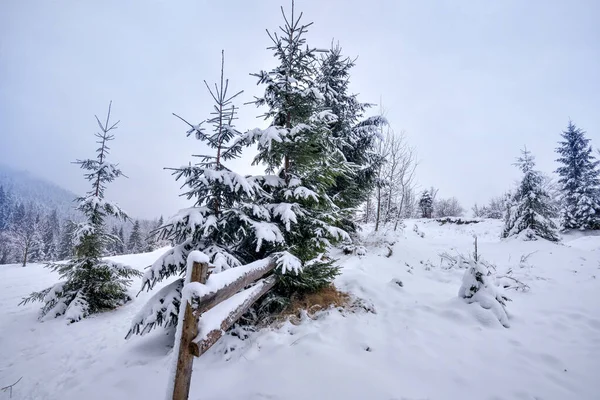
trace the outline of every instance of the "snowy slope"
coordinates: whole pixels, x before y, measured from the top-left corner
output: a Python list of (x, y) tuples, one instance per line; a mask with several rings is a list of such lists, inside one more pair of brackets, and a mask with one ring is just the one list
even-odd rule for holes
[[(500, 222), (486, 221), (476, 225), (440, 226), (433, 221), (409, 221), (403, 233), (374, 234), (365, 227), (368, 255), (361, 257), (339, 255), (344, 268), (336, 283), (376, 312), (348, 314), (330, 310), (297, 326), (288, 323), (278, 329), (253, 333), (245, 342), (228, 335), (195, 363), (191, 400), (258, 399), (436, 399), (600, 399), (600, 236), (569, 236), (559, 245), (543, 242), (499, 241)], [(24, 377), (14, 389), (12, 399), (163, 399), (170, 362), (169, 339), (162, 331), (124, 341), (131, 319), (151, 294), (143, 293), (123, 308), (67, 326), (63, 319), (39, 323), (36, 319), (38, 305), (16, 306), (22, 296), (51, 284), (57, 278), (40, 266), (0, 266), (0, 387)], [(473, 233), (479, 237), (479, 254), (497, 265), (499, 274), (513, 268), (514, 275), (532, 288), (528, 293), (509, 291), (508, 309), (511, 327), (506, 330), (489, 311), (476, 304), (465, 304), (457, 295), (464, 270), (441, 268), (439, 252), (472, 253)], [(141, 269), (160, 255), (156, 252), (115, 258)], [(391, 258), (384, 242), (394, 242)], [(424, 238), (412, 231), (416, 223)], [(136, 282), (131, 290), (134, 294), (140, 285)], [(0, 399), (8, 398), (8, 393), (0, 393)]]

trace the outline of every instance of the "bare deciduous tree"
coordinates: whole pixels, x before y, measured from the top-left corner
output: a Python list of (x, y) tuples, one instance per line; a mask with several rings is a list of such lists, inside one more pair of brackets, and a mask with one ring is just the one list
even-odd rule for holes
[(411, 207), (414, 202), (415, 170), (418, 164), (414, 149), (408, 145), (404, 130), (398, 135), (388, 126), (385, 136), (378, 149), (379, 154), (385, 161), (378, 172), (377, 186), (374, 195), (375, 199), (367, 204), (366, 218), (368, 218), (370, 204), (375, 202), (375, 231), (379, 229), (381, 224), (394, 223), (394, 230), (398, 228), (398, 223), (406, 214), (407, 203), (410, 199)]
[(464, 212), (463, 208), (455, 197), (452, 197), (447, 199), (439, 199), (434, 202), (434, 213), (436, 218), (449, 217), (457, 217), (462, 216)]
[(21, 204), (12, 216), (10, 225), (7, 233), (8, 239), (12, 246), (21, 256), (22, 267), (25, 267), (30, 257), (34, 251), (38, 250), (41, 241), (40, 234), (40, 217), (35, 211), (32, 205), (26, 207)]

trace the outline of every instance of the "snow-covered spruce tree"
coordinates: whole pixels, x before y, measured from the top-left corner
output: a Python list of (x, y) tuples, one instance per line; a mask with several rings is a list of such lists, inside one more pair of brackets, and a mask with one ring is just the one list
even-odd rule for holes
[(70, 259), (74, 254), (74, 237), (76, 225), (73, 221), (68, 220), (63, 223), (63, 225), (60, 238), (57, 251), (58, 251), (57, 258), (59, 260), (63, 260)]
[(377, 142), (381, 140), (381, 126), (387, 123), (381, 115), (363, 119), (366, 110), (371, 104), (359, 102), (356, 94), (350, 94), (349, 89), (350, 72), (356, 61), (343, 56), (339, 45), (335, 45), (319, 59), (318, 72), (316, 83), (323, 95), (322, 106), (331, 111), (337, 117), (329, 124), (332, 140), (343, 156), (340, 161), (348, 164), (348, 173), (338, 175), (335, 180), (335, 184), (329, 187), (327, 193), (337, 206), (347, 211), (344, 227), (348, 229), (356, 230), (349, 217), (355, 210), (359, 206), (366, 201), (374, 187), (377, 176), (377, 170), (383, 161), (376, 150)]
[(143, 252), (145, 250), (144, 241), (142, 235), (139, 219), (134, 222), (133, 228), (128, 241), (127, 247), (130, 254), (135, 254)]
[(40, 262), (50, 260), (49, 255), (45, 253), (44, 236), (43, 238), (44, 225), (42, 216), (39, 210), (36, 210), (32, 217), (32, 223), (34, 232), (32, 245), (30, 251), (30, 255), (29, 260), (32, 262)]
[(589, 139), (585, 137), (585, 131), (577, 127), (570, 120), (567, 130), (562, 132), (563, 141), (559, 141), (559, 146), (556, 150), (560, 157), (556, 160), (562, 164), (556, 171), (560, 177), (558, 181), (562, 194), (562, 204), (560, 212), (561, 218), (561, 227), (566, 230), (571, 229), (600, 229), (600, 207), (598, 195), (600, 188), (600, 171), (598, 167), (600, 161), (595, 161)]
[(142, 276), (140, 272), (128, 266), (102, 258), (106, 247), (114, 238), (106, 232), (105, 221), (108, 216), (126, 220), (126, 214), (114, 203), (105, 200), (104, 192), (107, 184), (123, 175), (117, 164), (109, 163), (106, 159), (109, 153), (108, 143), (115, 138), (112, 133), (118, 123), (110, 124), (111, 105), (109, 105), (106, 121), (104, 124), (96, 117), (100, 130), (96, 135), (99, 146), (96, 159), (78, 160), (74, 162), (87, 172), (83, 174), (93, 187), (85, 196), (77, 198), (77, 209), (85, 216), (86, 222), (77, 224), (74, 233), (74, 258), (66, 263), (50, 263), (46, 267), (58, 272), (61, 279), (59, 283), (39, 292), (34, 292), (20, 303), (25, 304), (31, 301), (40, 301), (44, 303), (40, 317), (53, 318), (62, 315), (70, 322), (76, 322), (92, 314), (115, 308), (131, 299), (127, 292), (127, 288), (131, 283), (131, 277)]
[(422, 194), (420, 199), (419, 200), (419, 207), (421, 211), (421, 217), (424, 218), (430, 218), (432, 217), (433, 209), (433, 200), (429, 191), (425, 190)]
[(530, 151), (525, 148), (522, 152), (522, 156), (518, 158), (515, 165), (519, 167), (524, 174), (523, 178), (519, 186), (515, 191), (507, 206), (507, 210), (505, 214), (505, 225), (502, 233), (502, 237), (518, 236), (528, 240), (537, 240), (538, 237), (552, 241), (559, 241), (556, 227), (554, 223), (550, 218), (553, 212), (551, 208), (551, 200), (542, 185), (543, 179), (540, 173), (534, 169), (535, 163)]
[(10, 221), (11, 212), (13, 208), (13, 204), (11, 196), (9, 191), (5, 190), (3, 186), (0, 186), (0, 232), (8, 229)]
[[(232, 102), (241, 92), (229, 95), (229, 81), (224, 79), (224, 61), (222, 57), (220, 83), (212, 90), (205, 81), (206, 86), (215, 103), (211, 117), (205, 122), (213, 127), (207, 131), (200, 124), (194, 125), (178, 117), (189, 125), (188, 136), (192, 135), (212, 150), (212, 154), (199, 155), (201, 161), (197, 164), (174, 169), (175, 179), (184, 181), (185, 195), (189, 200), (193, 200), (193, 206), (182, 210), (165, 222), (155, 233), (158, 239), (174, 242), (175, 246), (169, 250), (147, 269), (142, 282), (142, 290), (150, 290), (160, 281), (174, 275), (185, 275), (188, 255), (197, 250), (209, 256), (211, 272), (216, 273), (245, 264), (250, 259), (256, 258), (252, 253), (258, 252), (268, 243), (283, 242), (283, 236), (276, 224), (268, 222), (271, 211), (263, 204), (262, 197), (266, 196), (254, 177), (241, 175), (226, 167), (226, 162), (240, 157), (245, 144), (240, 133), (233, 126), (237, 109)], [(152, 297), (142, 311), (134, 319), (127, 337), (136, 334), (143, 335), (158, 326), (168, 327), (176, 326), (183, 284), (183, 277), (164, 287)]]
[(46, 261), (53, 261), (57, 260), (57, 250), (58, 238), (60, 234), (59, 229), (60, 224), (58, 218), (57, 211), (53, 210), (42, 222), (41, 231), (42, 240), (43, 244), (43, 253)]
[(277, 306), (270, 311), (275, 311), (284, 304), (292, 293), (314, 291), (329, 285), (339, 272), (333, 260), (327, 259), (325, 252), (334, 241), (350, 240), (346, 231), (340, 228), (344, 215), (328, 194), (338, 178), (352, 173), (331, 132), (332, 125), (338, 118), (323, 106), (323, 96), (316, 81), (317, 50), (306, 45), (305, 34), (311, 23), (305, 24), (301, 23), (302, 13), (298, 16), (294, 14), (294, 2), (289, 16), (281, 9), (285, 23), (281, 28), (281, 35), (268, 32), (273, 44), (269, 49), (273, 51), (279, 65), (269, 72), (263, 71), (255, 75), (258, 79), (258, 83), (266, 86), (264, 96), (256, 99), (255, 105), (269, 107), (263, 116), (271, 122), (267, 129), (255, 129), (247, 133), (247, 139), (258, 143), (258, 153), (253, 163), (266, 165), (266, 173), (273, 174), (262, 180), (263, 187), (270, 195), (267, 206), (272, 212), (272, 220), (280, 226), (285, 239), (285, 244), (265, 247), (264, 254), (273, 254), (283, 263), (285, 259), (298, 272), (282, 276), (275, 290), (265, 301)]
[(113, 225), (109, 233), (116, 239), (110, 243), (106, 248), (106, 255), (111, 256), (118, 255), (117, 249), (118, 245), (118, 227)]

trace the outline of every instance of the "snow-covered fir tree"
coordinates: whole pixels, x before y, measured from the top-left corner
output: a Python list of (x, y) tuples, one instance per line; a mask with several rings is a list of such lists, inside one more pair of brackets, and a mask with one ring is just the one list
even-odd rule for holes
[(73, 221), (67, 220), (63, 224), (61, 231), (60, 239), (58, 244), (57, 255), (57, 260), (63, 260), (70, 259), (74, 254), (74, 236), (76, 225)]
[(124, 254), (127, 252), (127, 248), (125, 239), (124, 230), (123, 226), (121, 226), (118, 231), (118, 240), (115, 241), (116, 250), (117, 254)]
[(419, 207), (421, 211), (421, 217), (424, 218), (431, 218), (433, 213), (433, 200), (431, 196), (431, 193), (427, 190), (425, 190), (422, 194), (419, 200)]
[(11, 212), (13, 205), (9, 190), (8, 192), (3, 186), (0, 186), (0, 232), (7, 229), (10, 222), (10, 218)]
[(44, 260), (49, 261), (56, 261), (58, 256), (58, 240), (60, 233), (59, 229), (60, 225), (58, 215), (56, 210), (54, 210), (43, 220), (41, 228), (42, 232), (41, 231), (43, 246)]
[(112, 242), (107, 245), (106, 250), (106, 255), (113, 256), (119, 254), (117, 251), (118, 243), (119, 242), (118, 237), (118, 227), (115, 225), (113, 225), (110, 231), (111, 237), (112, 235), (114, 239), (115, 238)]
[[(382, 140), (381, 135), (381, 126), (388, 122), (381, 116), (376, 116), (364, 119), (364, 113), (372, 104), (359, 102), (356, 94), (350, 93), (349, 85), (350, 81), (350, 72), (356, 61), (343, 56), (339, 45), (335, 45), (319, 59), (317, 84), (323, 95), (322, 105), (333, 113), (337, 118), (328, 125), (335, 145), (341, 152), (340, 162), (346, 163), (348, 167), (348, 173), (336, 175), (335, 184), (330, 186), (327, 193), (338, 207), (351, 212), (366, 201), (374, 187), (377, 176), (377, 171), (383, 160), (376, 150), (377, 143)], [(345, 224), (347, 228), (354, 229), (350, 224)]]
[(600, 199), (597, 194), (600, 189), (600, 171), (598, 167), (599, 163), (592, 154), (592, 148), (589, 143), (590, 139), (585, 137), (585, 131), (577, 127), (570, 120), (567, 130), (562, 132), (563, 140), (559, 142), (559, 146), (556, 150), (560, 157), (556, 160), (562, 165), (556, 170), (559, 176), (558, 182), (562, 193), (562, 201), (560, 213), (561, 219), (561, 227), (566, 230), (571, 229), (600, 229)]
[(169, 246), (171, 243), (171, 241), (166, 239), (159, 239), (156, 233), (159, 232), (164, 225), (164, 219), (162, 214), (151, 230), (148, 235), (148, 242), (149, 240), (153, 250), (163, 247)]
[(543, 178), (539, 171), (534, 169), (535, 163), (530, 151), (525, 148), (515, 164), (522, 171), (524, 175), (519, 186), (515, 191), (507, 206), (507, 210), (505, 214), (505, 223), (502, 235), (503, 238), (514, 236), (518, 236), (528, 240), (536, 240), (540, 238), (546, 239), (552, 241), (558, 241), (559, 239), (556, 226), (550, 217), (553, 213), (551, 200), (548, 194), (543, 187)]
[(126, 215), (116, 204), (106, 200), (104, 194), (106, 185), (123, 175), (117, 164), (109, 163), (106, 159), (109, 153), (108, 143), (115, 138), (111, 132), (116, 128), (118, 123), (110, 124), (111, 109), (110, 104), (105, 124), (96, 117), (100, 130), (96, 135), (99, 146), (96, 159), (78, 160), (74, 162), (87, 172), (83, 175), (92, 184), (92, 189), (84, 196), (77, 198), (77, 208), (85, 217), (86, 221), (76, 225), (74, 232), (74, 258), (66, 263), (51, 263), (46, 266), (59, 273), (61, 281), (45, 290), (33, 293), (22, 300), (21, 305), (33, 301), (43, 301), (40, 318), (46, 317), (53, 318), (62, 315), (70, 322), (76, 322), (91, 314), (112, 309), (130, 300), (127, 290), (133, 276), (141, 276), (140, 272), (128, 266), (103, 258), (106, 247), (114, 238), (106, 232), (105, 220), (108, 216), (126, 220)]
[(35, 210), (31, 216), (32, 220), (34, 233), (33, 238), (32, 244), (30, 250), (30, 256), (29, 258), (31, 262), (39, 262), (49, 260), (51, 255), (45, 253), (46, 247), (44, 241), (44, 221), (41, 213), (39, 210)]
[(295, 14), (293, 1), (290, 15), (286, 15), (283, 9), (284, 25), (280, 27), (280, 34), (268, 32), (272, 43), (270, 47), (278, 63), (274, 70), (257, 72), (258, 83), (265, 86), (264, 95), (256, 99), (255, 105), (268, 107), (263, 117), (269, 121), (269, 128), (249, 131), (246, 138), (258, 144), (258, 153), (253, 163), (265, 165), (268, 175), (262, 182), (263, 187), (270, 195), (267, 206), (272, 213), (272, 220), (280, 226), (286, 242), (273, 247), (265, 247), (264, 254), (274, 254), (281, 262), (285, 261), (299, 273), (285, 275), (275, 289), (282, 296), (277, 299), (279, 306), (293, 291), (313, 291), (329, 285), (339, 271), (333, 261), (326, 258), (325, 253), (332, 243), (341, 240), (350, 240), (347, 232), (340, 228), (344, 215), (329, 195), (338, 178), (351, 176), (352, 172), (330, 129), (339, 118), (323, 105), (324, 97), (315, 78), (319, 75), (317, 68), (317, 50), (307, 45), (305, 35), (311, 23), (305, 24), (301, 21), (303, 13)]
[(133, 228), (130, 235), (127, 246), (128, 252), (132, 254), (137, 254), (145, 251), (144, 241), (140, 225), (140, 221), (136, 220), (134, 223)]
[[(193, 201), (192, 207), (181, 210), (162, 225), (156, 234), (158, 239), (171, 241), (176, 245), (160, 257), (145, 273), (142, 283), (142, 290), (151, 290), (157, 282), (174, 275), (185, 275), (187, 259), (190, 252), (198, 250), (209, 256), (211, 272), (216, 273), (243, 265), (248, 261), (257, 258), (253, 255), (269, 243), (283, 242), (283, 236), (277, 224), (269, 222), (271, 211), (265, 204), (264, 197), (268, 196), (261, 188), (255, 177), (241, 175), (227, 167), (226, 162), (239, 158), (245, 145), (240, 132), (233, 125), (237, 110), (232, 101), (242, 92), (231, 95), (229, 91), (229, 81), (224, 78), (224, 61), (222, 57), (220, 83), (212, 89), (204, 82), (215, 103), (211, 117), (201, 124), (189, 124), (188, 136), (192, 135), (213, 151), (209, 154), (201, 154), (199, 163), (175, 169), (174, 174), (177, 180), (183, 180), (187, 198)], [(133, 334), (144, 334), (157, 326), (176, 326), (184, 279), (178, 279), (162, 289), (151, 298), (140, 314), (135, 317), (127, 337)], [(212, 128), (206, 129), (202, 126), (204, 122)]]

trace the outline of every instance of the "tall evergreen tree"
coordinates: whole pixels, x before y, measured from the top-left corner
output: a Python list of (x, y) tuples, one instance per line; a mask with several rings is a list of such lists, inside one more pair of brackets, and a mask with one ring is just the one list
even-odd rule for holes
[(530, 151), (525, 148), (522, 152), (522, 156), (518, 158), (515, 165), (519, 167), (524, 175), (522, 181), (510, 200), (505, 217), (505, 225), (502, 233), (502, 237), (519, 236), (527, 240), (537, 240), (538, 237), (552, 241), (558, 241), (559, 239), (554, 222), (550, 218), (553, 212), (550, 197), (543, 187), (543, 178), (539, 171), (534, 170), (535, 163)]
[(329, 285), (338, 272), (334, 262), (325, 258), (324, 254), (332, 242), (350, 238), (347, 232), (339, 228), (344, 215), (328, 194), (338, 178), (352, 174), (331, 132), (331, 127), (339, 118), (323, 106), (324, 97), (318, 85), (317, 50), (307, 45), (305, 35), (311, 23), (302, 24), (302, 13), (296, 16), (293, 3), (289, 17), (281, 7), (285, 25), (280, 27), (281, 34), (267, 32), (273, 44), (269, 49), (273, 51), (279, 65), (272, 70), (253, 74), (265, 88), (264, 95), (255, 101), (256, 106), (268, 106), (264, 116), (270, 123), (269, 128), (249, 131), (246, 138), (258, 143), (258, 153), (253, 163), (266, 165), (266, 173), (277, 174), (263, 181), (263, 187), (269, 194), (268, 206), (274, 214), (273, 221), (279, 225), (286, 242), (265, 250), (265, 254), (274, 254), (275, 258), (292, 266), (298, 273), (285, 275), (278, 286), (279, 292), (288, 291), (313, 291)]
[(585, 137), (585, 131), (577, 127), (570, 120), (567, 130), (562, 132), (563, 141), (559, 141), (559, 146), (556, 150), (560, 157), (556, 160), (563, 165), (556, 170), (560, 178), (559, 182), (562, 194), (561, 219), (561, 225), (563, 229), (600, 229), (600, 200), (597, 195), (600, 188), (600, 172), (598, 168), (600, 161), (595, 161), (589, 139)]
[[(156, 283), (170, 276), (185, 273), (189, 253), (197, 249), (208, 255), (213, 273), (237, 267), (257, 257), (251, 253), (259, 252), (267, 243), (283, 241), (283, 237), (277, 225), (269, 222), (270, 209), (263, 205), (262, 197), (266, 196), (254, 177), (240, 175), (226, 166), (227, 161), (239, 158), (245, 145), (241, 135), (234, 126), (236, 111), (233, 101), (241, 92), (229, 95), (229, 81), (224, 78), (224, 61), (222, 57), (220, 82), (213, 91), (205, 81), (207, 88), (215, 103), (211, 117), (205, 121), (213, 129), (205, 130), (201, 124), (189, 124), (188, 136), (192, 135), (212, 150), (210, 154), (200, 155), (200, 163), (173, 170), (177, 180), (184, 180), (185, 196), (194, 202), (192, 207), (181, 210), (157, 231), (157, 239), (173, 241), (176, 245), (159, 258), (146, 272), (143, 279), (142, 289), (151, 290)], [(179, 279), (159, 291), (133, 322), (127, 337), (133, 334), (143, 334), (157, 326), (176, 326), (184, 279)]]
[(53, 210), (42, 222), (41, 232), (43, 245), (43, 251), (45, 260), (49, 261), (53, 261), (57, 260), (58, 254), (58, 239), (60, 234), (59, 229), (60, 224), (58, 218), (57, 210)]
[[(326, 192), (341, 209), (354, 209), (366, 201), (375, 184), (377, 170), (383, 161), (376, 150), (376, 145), (381, 138), (380, 132), (382, 125), (386, 124), (386, 120), (381, 116), (377, 116), (363, 119), (365, 112), (372, 104), (358, 102), (357, 94), (351, 94), (349, 89), (350, 71), (355, 65), (355, 60), (343, 56), (339, 45), (335, 45), (321, 58), (319, 64), (317, 82), (320, 90), (323, 94), (323, 106), (331, 111), (337, 118), (331, 122), (329, 127), (335, 144), (343, 156), (340, 161), (348, 164), (349, 173), (337, 175), (335, 183)], [(346, 224), (348, 228), (352, 229), (352, 225)]]
[(10, 220), (10, 215), (12, 207), (12, 203), (8, 192), (0, 184), (0, 265), (11, 262), (12, 247), (10, 244), (10, 236), (8, 231)]
[(134, 221), (134, 225), (128, 241), (128, 252), (134, 254), (140, 253), (145, 250), (144, 246), (144, 242), (139, 220)]
[(75, 223), (67, 219), (63, 224), (61, 231), (60, 239), (58, 244), (57, 257), (58, 260), (63, 260), (70, 259), (74, 254), (74, 235), (76, 227)]
[(156, 234), (160, 229), (164, 223), (162, 216), (161, 215), (160, 219), (153, 222), (149, 225), (149, 232), (146, 233), (144, 247), (147, 252), (153, 251), (160, 247), (164, 246), (166, 241), (162, 240), (159, 240)]
[(74, 323), (91, 314), (114, 308), (130, 300), (127, 290), (133, 276), (141, 276), (140, 272), (126, 265), (102, 258), (108, 243), (112, 240), (112, 236), (106, 232), (105, 221), (107, 217), (126, 219), (127, 215), (114, 203), (105, 200), (104, 192), (107, 184), (123, 175), (117, 164), (106, 162), (109, 151), (108, 143), (115, 138), (111, 132), (116, 128), (118, 123), (110, 124), (111, 105), (110, 104), (105, 124), (96, 117), (101, 132), (96, 134), (100, 146), (97, 150), (97, 157), (94, 159), (78, 160), (74, 162), (87, 172), (83, 175), (92, 184), (92, 189), (84, 196), (77, 198), (77, 208), (86, 218), (86, 222), (78, 224), (74, 233), (75, 257), (67, 263), (51, 263), (46, 266), (58, 272), (62, 281), (42, 291), (33, 293), (22, 300), (21, 305), (31, 301), (40, 301), (44, 303), (40, 317), (56, 317), (64, 314), (67, 320)]
[(119, 227), (117, 225), (113, 225), (111, 228), (110, 234), (112, 238), (106, 249), (106, 254), (112, 256), (117, 255), (121, 255), (126, 253), (125, 248), (125, 244), (121, 238), (120, 233)]
[(0, 231), (4, 231), (4, 230), (8, 229), (12, 207), (13, 206), (10, 194), (3, 186), (0, 186)]
[(30, 251), (30, 256), (29, 258), (31, 262), (39, 262), (44, 261), (49, 259), (47, 254), (45, 253), (44, 234), (44, 221), (41, 213), (37, 207), (31, 209), (31, 219), (33, 226), (33, 236)]
[(433, 208), (433, 200), (431, 195), (429, 191), (425, 190), (422, 194), (420, 199), (419, 200), (419, 207), (421, 211), (421, 217), (424, 218), (432, 218)]
[(123, 254), (127, 253), (126, 243), (125, 239), (124, 230), (123, 226), (121, 226), (118, 231), (118, 240), (115, 241), (116, 245), (116, 254), (122, 255)]

